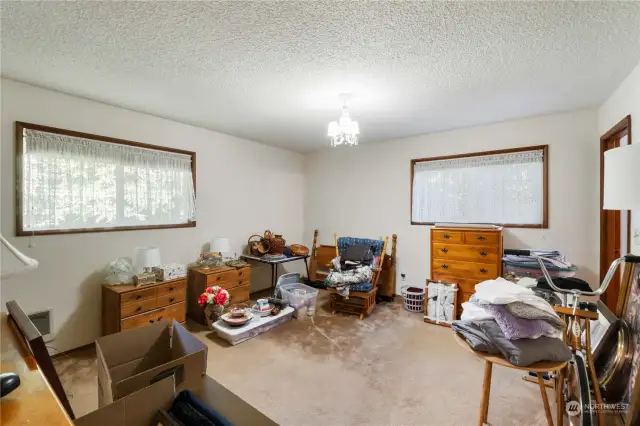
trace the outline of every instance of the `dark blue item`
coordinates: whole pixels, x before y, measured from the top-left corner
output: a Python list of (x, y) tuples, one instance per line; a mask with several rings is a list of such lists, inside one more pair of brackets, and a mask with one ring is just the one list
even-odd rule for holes
[(169, 413), (186, 426), (234, 426), (227, 419), (215, 410), (208, 406), (190, 391), (186, 390), (179, 393), (175, 399)]
[(1, 393), (0, 397), (4, 397), (6, 395), (10, 393), (17, 388), (20, 384), (20, 379), (18, 375), (14, 373), (2, 373), (0, 376), (0, 385)]

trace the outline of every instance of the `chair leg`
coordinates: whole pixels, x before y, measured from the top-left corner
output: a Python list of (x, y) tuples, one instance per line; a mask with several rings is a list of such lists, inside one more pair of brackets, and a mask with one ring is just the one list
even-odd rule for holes
[(492, 372), (492, 368), (493, 364), (486, 360), (484, 375), (482, 393), (482, 397), (480, 407), (478, 426), (482, 426), (487, 422), (489, 405), (491, 382)]
[(360, 316), (360, 320), (363, 320), (364, 318), (364, 313), (361, 313)]
[(557, 373), (556, 382), (556, 403), (557, 407), (556, 412), (556, 420), (557, 426), (563, 426), (564, 418), (564, 394), (563, 396), (564, 388), (563, 390), (564, 382), (564, 369), (560, 369)]
[(545, 411), (546, 418), (548, 426), (553, 426), (553, 421), (552, 417), (549, 403), (546, 391), (546, 389), (542, 373), (537, 373), (538, 378), (538, 382), (542, 398)]

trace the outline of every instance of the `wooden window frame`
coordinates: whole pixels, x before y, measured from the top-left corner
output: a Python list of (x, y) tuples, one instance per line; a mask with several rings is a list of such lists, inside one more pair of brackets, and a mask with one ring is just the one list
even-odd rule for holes
[(549, 192), (548, 188), (549, 150), (549, 145), (536, 145), (531, 146), (507, 149), (477, 152), (444, 156), (413, 159), (410, 162), (410, 221), (411, 225), (420, 225), (433, 226), (436, 222), (419, 222), (413, 221), (413, 190), (414, 172), (416, 163), (432, 161), (474, 157), (505, 154), (517, 152), (543, 150), (543, 215), (541, 224), (515, 224), (495, 223), (495, 225), (512, 228), (524, 228), (547, 229), (549, 222)]
[(191, 157), (191, 166), (194, 189), (194, 196), (196, 189), (196, 152), (178, 149), (138, 142), (104, 136), (47, 126), (24, 122), (15, 121), (15, 144), (16, 150), (15, 154), (16, 204), (16, 236), (49, 235), (107, 232), (160, 229), (183, 228), (196, 227), (196, 220), (180, 224), (125, 226), (120, 226), (96, 228), (82, 228), (51, 230), (33, 231), (24, 229), (22, 210), (22, 172), (22, 156), (24, 145), (24, 130), (27, 129), (105, 142), (153, 150), (162, 151), (187, 155)]

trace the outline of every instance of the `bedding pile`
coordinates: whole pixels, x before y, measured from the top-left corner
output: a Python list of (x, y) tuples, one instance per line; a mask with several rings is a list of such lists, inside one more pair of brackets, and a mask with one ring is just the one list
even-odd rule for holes
[(474, 294), (469, 301), (462, 304), (463, 310), (461, 320), (453, 322), (452, 328), (467, 341), (471, 348), (479, 351), (502, 355), (511, 363), (518, 366), (524, 366), (541, 361), (565, 361), (571, 358), (571, 352), (561, 339), (565, 324), (547, 301), (537, 295), (530, 289), (513, 283), (502, 278), (497, 278), (476, 285)]
[(344, 270), (341, 265), (340, 257), (337, 257), (332, 260), (333, 269), (325, 279), (325, 285), (329, 287), (335, 288), (338, 294), (348, 299), (350, 288), (353, 286), (359, 285), (363, 283), (369, 283), (373, 276), (373, 271), (371, 266), (365, 265), (357, 267), (353, 269)]

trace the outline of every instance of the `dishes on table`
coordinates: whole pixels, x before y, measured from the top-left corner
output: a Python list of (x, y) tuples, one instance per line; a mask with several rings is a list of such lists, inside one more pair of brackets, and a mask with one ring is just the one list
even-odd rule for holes
[(253, 313), (246, 311), (248, 312), (243, 312), (242, 316), (233, 316), (232, 312), (224, 314), (220, 317), (225, 323), (231, 326), (240, 326), (244, 325), (250, 321), (253, 317)]
[(264, 317), (271, 315), (271, 311), (272, 311), (275, 305), (270, 303), (265, 304), (267, 305), (263, 305), (259, 306), (258, 304), (254, 304), (252, 307), (252, 311), (257, 315)]

